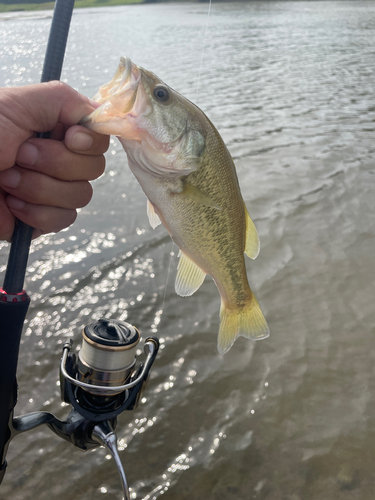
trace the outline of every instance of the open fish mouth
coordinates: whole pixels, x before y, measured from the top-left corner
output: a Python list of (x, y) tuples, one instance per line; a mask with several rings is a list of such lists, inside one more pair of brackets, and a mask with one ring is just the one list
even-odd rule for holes
[(141, 80), (141, 73), (140, 68), (136, 65), (127, 57), (121, 57), (119, 65), (111, 81), (100, 87), (93, 100), (101, 104), (94, 112), (81, 120), (80, 124), (97, 132), (112, 135), (119, 135), (126, 125), (124, 122), (128, 117), (134, 118), (143, 112), (145, 108), (145, 94)]
[[(126, 109), (133, 100), (137, 92), (140, 79), (140, 69), (127, 57), (121, 57), (119, 65), (111, 81), (101, 86), (96, 94), (93, 98), (93, 100), (104, 106), (99, 108), (89, 116), (93, 119), (98, 114), (107, 110), (112, 106), (116, 109), (120, 110), (122, 113), (126, 113)], [(83, 121), (89, 119), (86, 116)]]

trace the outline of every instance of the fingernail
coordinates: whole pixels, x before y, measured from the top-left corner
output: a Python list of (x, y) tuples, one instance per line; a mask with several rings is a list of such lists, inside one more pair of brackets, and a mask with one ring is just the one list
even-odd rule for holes
[(7, 188), (16, 188), (18, 185), (20, 181), (20, 174), (16, 169), (12, 168), (4, 171), (0, 173), (0, 185)]
[(93, 144), (93, 140), (92, 136), (86, 133), (82, 132), (76, 132), (71, 139), (71, 148), (75, 150), (84, 151), (88, 150), (92, 145)]
[(25, 202), (17, 198), (12, 196), (8, 196), (6, 199), (6, 202), (9, 208), (13, 208), (15, 210), (20, 210), (24, 207), (25, 203)]
[(33, 144), (29, 142), (24, 142), (20, 147), (17, 154), (16, 161), (19, 164), (27, 165), (32, 166), (36, 164), (38, 156), (38, 152), (37, 149), (34, 144)]

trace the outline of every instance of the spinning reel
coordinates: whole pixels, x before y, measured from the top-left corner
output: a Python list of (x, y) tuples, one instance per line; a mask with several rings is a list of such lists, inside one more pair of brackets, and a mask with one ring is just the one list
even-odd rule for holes
[(82, 346), (77, 355), (72, 352), (72, 339), (64, 343), (60, 368), (60, 387), (62, 400), (73, 407), (66, 421), (61, 421), (50, 412), (36, 412), (13, 418), (10, 425), (11, 437), (45, 424), (57, 435), (84, 451), (104, 445), (113, 457), (120, 475), (125, 500), (130, 500), (128, 486), (124, 470), (117, 449), (117, 437), (115, 431), (118, 415), (126, 410), (133, 410), (137, 405), (146, 383), (150, 369), (158, 352), (159, 342), (155, 337), (147, 338), (144, 345), (146, 360), (137, 367), (135, 353), (140, 337), (138, 330), (127, 323), (115, 320), (101, 319), (84, 327)]

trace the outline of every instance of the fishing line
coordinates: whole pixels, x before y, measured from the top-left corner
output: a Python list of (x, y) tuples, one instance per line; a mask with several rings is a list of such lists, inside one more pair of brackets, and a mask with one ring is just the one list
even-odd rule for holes
[(195, 104), (197, 104), (198, 93), (199, 89), (201, 73), (203, 65), (203, 61), (206, 42), (208, 29), (210, 15), (212, 0), (210, 0), (208, 8), (206, 25), (204, 37), (202, 50), (201, 55), (200, 67), (199, 70), (197, 84), (195, 98)]

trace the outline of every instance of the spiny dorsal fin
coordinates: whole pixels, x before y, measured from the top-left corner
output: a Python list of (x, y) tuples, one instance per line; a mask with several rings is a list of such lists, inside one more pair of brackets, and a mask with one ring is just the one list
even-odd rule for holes
[(246, 231), (245, 252), (251, 259), (255, 259), (258, 255), (260, 250), (260, 243), (258, 234), (254, 224), (248, 212), (248, 211), (246, 206), (244, 202), (245, 217), (246, 221)]
[(147, 213), (151, 227), (154, 229), (159, 225), (161, 224), (160, 218), (159, 217), (156, 213), (153, 206), (149, 200), (147, 198)]
[(175, 283), (175, 290), (178, 295), (183, 296), (190, 296), (200, 287), (204, 280), (206, 273), (199, 268), (193, 261), (182, 252), (180, 252), (180, 258), (178, 266), (178, 270)]

